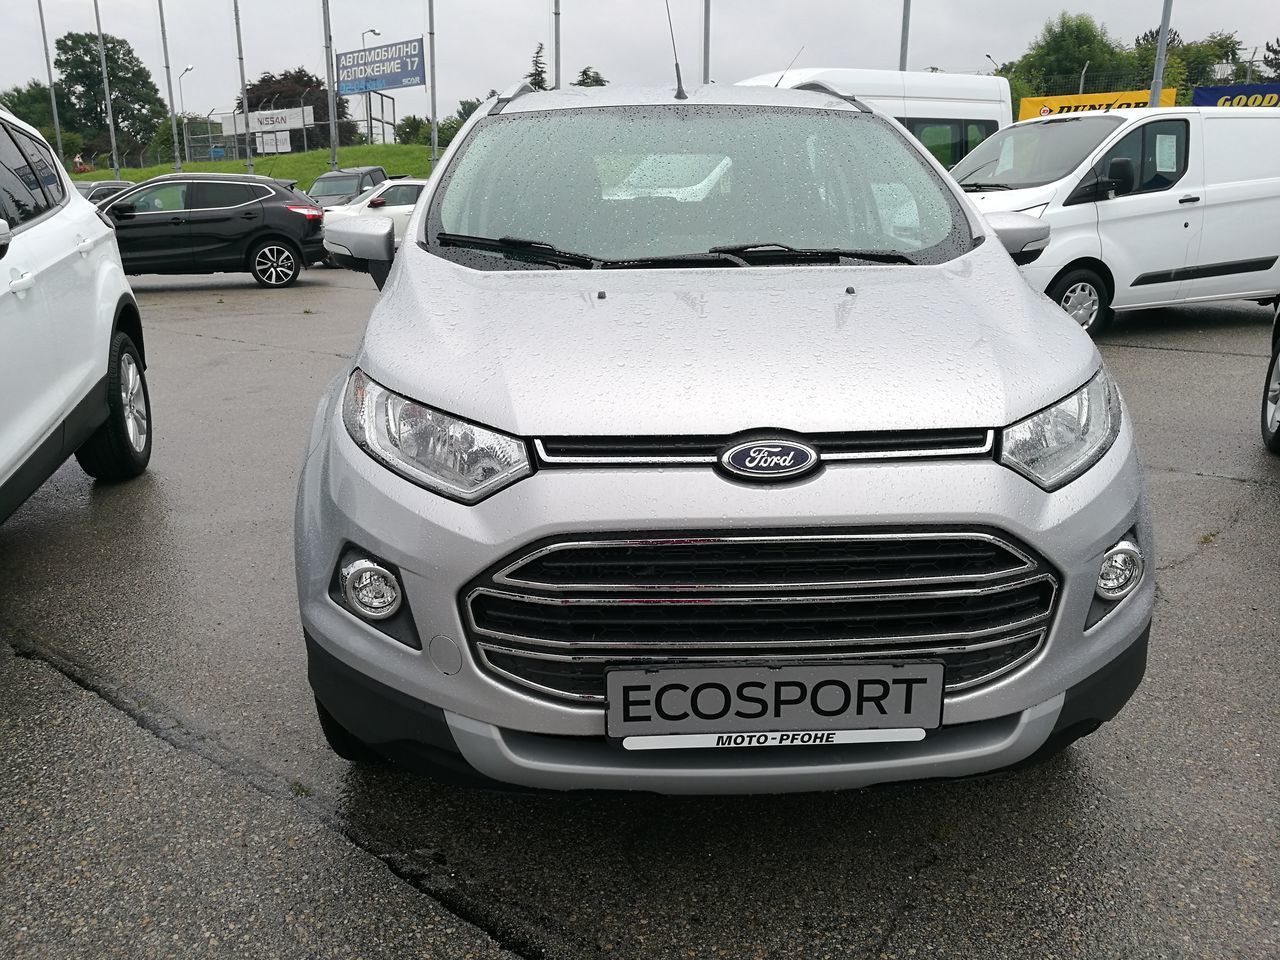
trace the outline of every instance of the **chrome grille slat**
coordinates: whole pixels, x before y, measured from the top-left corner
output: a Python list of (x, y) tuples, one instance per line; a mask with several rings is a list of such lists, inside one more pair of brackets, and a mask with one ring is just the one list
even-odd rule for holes
[[(478, 662), (494, 676), (540, 694), (579, 703), (598, 704), (603, 700), (604, 670), (613, 665), (691, 661), (813, 660), (852, 661), (881, 658), (941, 659), (947, 667), (949, 693), (987, 683), (1029, 661), (1042, 648), (1055, 612), (1059, 585), (1056, 572), (1028, 550), (993, 532), (940, 530), (805, 534), (767, 533), (566, 539), (532, 546), (465, 589), (460, 597), (464, 622)], [(665, 580), (691, 573), (732, 577), (734, 582)], [(917, 576), (877, 577), (875, 556), (886, 570), (917, 571)], [(834, 571), (844, 579), (812, 579), (812, 571)], [(753, 557), (770, 577), (751, 576)], [(691, 564), (700, 552), (713, 559)]]

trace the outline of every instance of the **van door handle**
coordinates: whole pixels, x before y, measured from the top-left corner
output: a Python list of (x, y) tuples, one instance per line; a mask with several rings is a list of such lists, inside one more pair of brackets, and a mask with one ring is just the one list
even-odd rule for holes
[(9, 290), (16, 293), (21, 293), (29, 290), (34, 287), (35, 281), (35, 277), (33, 273), (29, 271), (24, 273), (9, 282)]
[(1186, 204), (1199, 202), (1201, 198), (1195, 195), (1185, 195), (1178, 200), (1179, 204)]

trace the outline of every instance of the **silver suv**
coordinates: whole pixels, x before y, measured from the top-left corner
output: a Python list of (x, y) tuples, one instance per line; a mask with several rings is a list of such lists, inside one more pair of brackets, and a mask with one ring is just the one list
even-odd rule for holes
[(528, 787), (710, 793), (815, 790), (983, 773), (1050, 755), (1115, 715), (1143, 676), (1154, 593), (1151, 529), (1131, 427), (1118, 391), (1087, 334), (1026, 283), (1015, 268), (1047, 244), (1048, 227), (1019, 213), (982, 217), (933, 159), (897, 123), (832, 90), (705, 86), (678, 100), (671, 89), (580, 89), (532, 94), (522, 85), (483, 106), (453, 143), (416, 207), (397, 255), (389, 219), (336, 222), (325, 241), (340, 263), (371, 272), (384, 288), (356, 358), (321, 401), (301, 475), (295, 540), (301, 614), (321, 723), (332, 747), (353, 761), (387, 755), (438, 771)]

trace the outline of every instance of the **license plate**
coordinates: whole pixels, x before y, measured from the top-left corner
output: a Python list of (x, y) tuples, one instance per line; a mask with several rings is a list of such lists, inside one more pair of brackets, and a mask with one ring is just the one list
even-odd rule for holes
[(806, 664), (695, 666), (608, 671), (607, 678), (607, 735), (631, 750), (711, 747), (796, 746), (917, 740), (941, 723), (944, 666), (940, 663), (861, 663), (857, 664)]

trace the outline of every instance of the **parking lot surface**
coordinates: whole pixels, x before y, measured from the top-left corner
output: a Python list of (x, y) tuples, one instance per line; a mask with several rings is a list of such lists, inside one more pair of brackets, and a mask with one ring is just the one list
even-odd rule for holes
[(0, 529), (0, 956), (560, 957), (987, 957), (1262, 958), (1280, 956), (1280, 699), (1275, 694), (1280, 653), (1280, 461), (1264, 453), (1257, 427), (1271, 313), (1253, 304), (1184, 308), (1123, 316), (1101, 346), (1135, 419), (1156, 515), (1159, 593), (1147, 680), (1119, 718), (1042, 767), (979, 780), (832, 794), (729, 798), (499, 794), (444, 786), (389, 768), (355, 769), (328, 752), (315, 721), (296, 611), (292, 559), (292, 505), (305, 437), (321, 391), (355, 349), (376, 293), (366, 276), (314, 269), (289, 291), (260, 291), (249, 277), (141, 278), (134, 282), (143, 313), (156, 437), (151, 472), (129, 485), (97, 486), (69, 463)]

